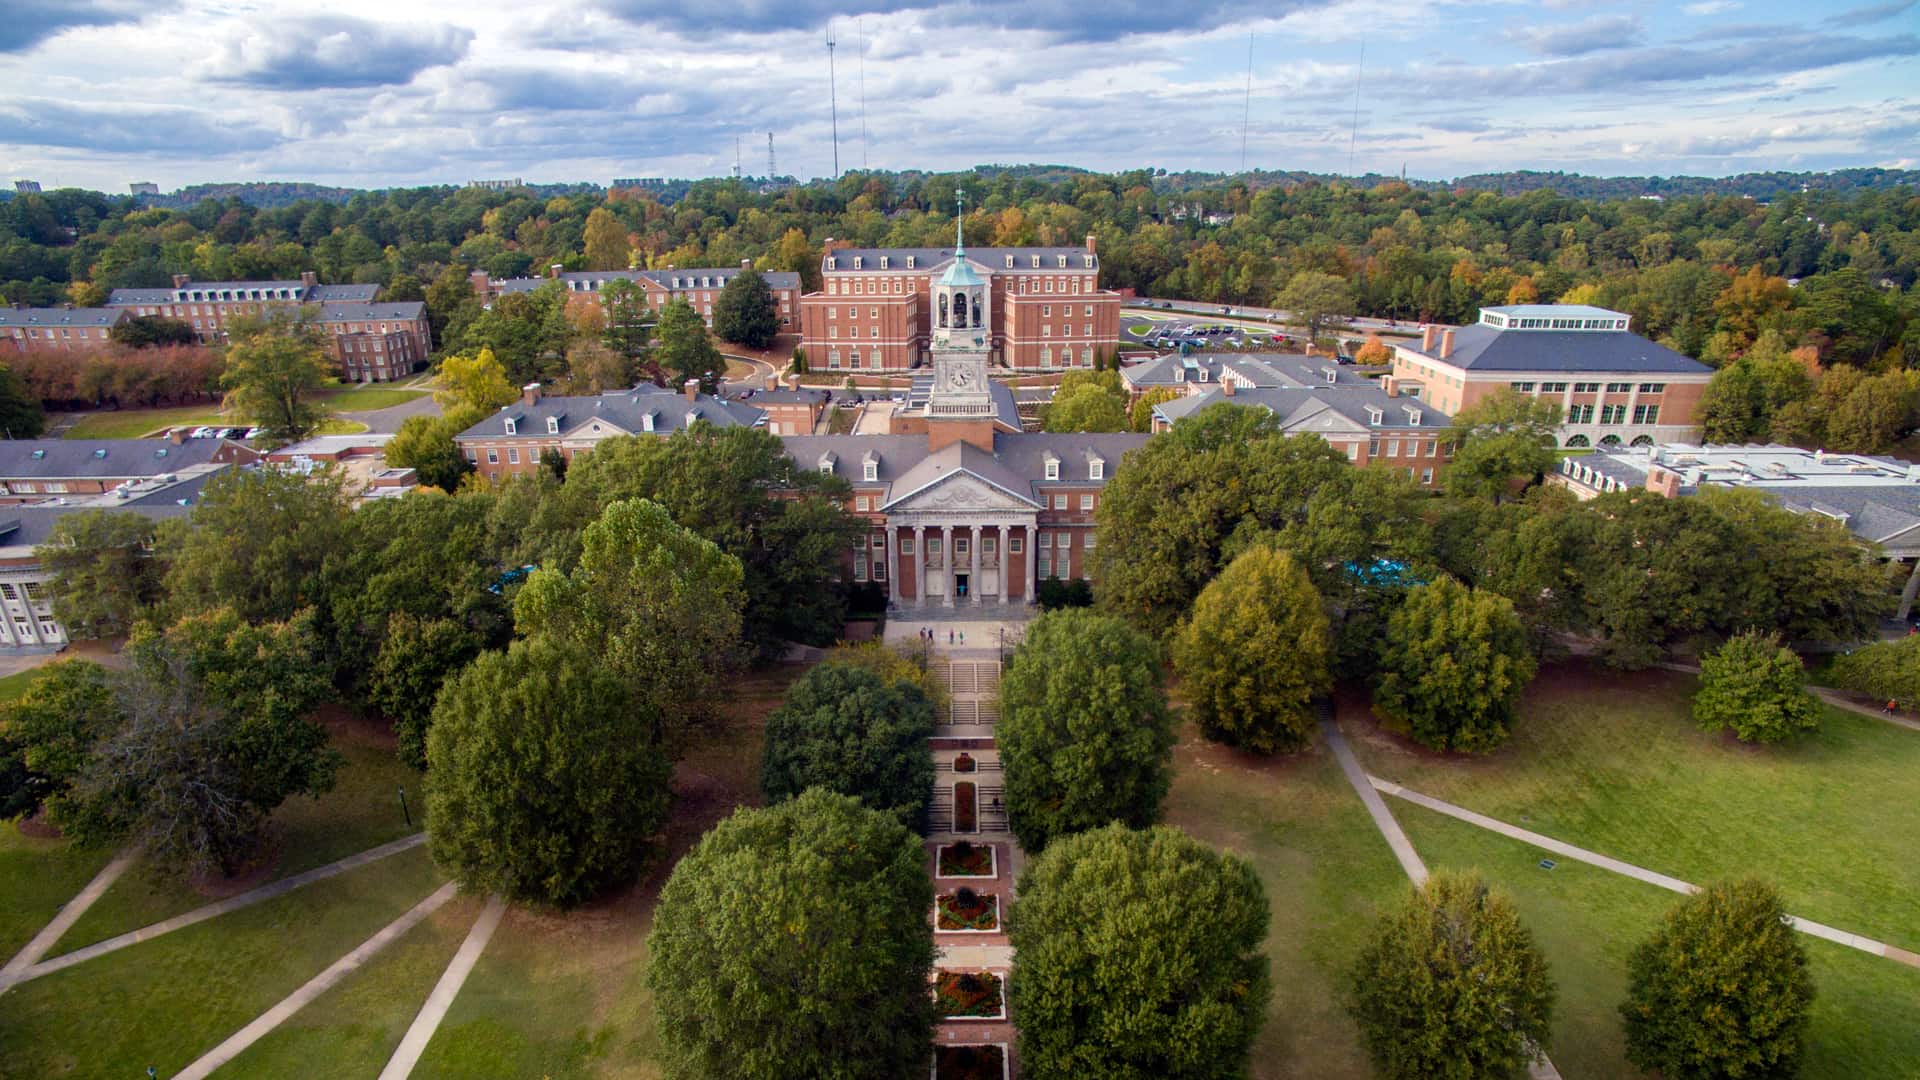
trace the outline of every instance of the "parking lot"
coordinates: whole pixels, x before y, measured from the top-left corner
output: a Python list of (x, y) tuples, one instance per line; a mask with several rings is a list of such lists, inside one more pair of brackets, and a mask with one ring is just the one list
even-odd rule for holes
[(1129, 310), (1121, 315), (1122, 346), (1146, 347), (1164, 351), (1174, 351), (1185, 345), (1194, 350), (1214, 348), (1259, 348), (1279, 350), (1291, 350), (1300, 348), (1297, 335), (1234, 322), (1140, 314)]

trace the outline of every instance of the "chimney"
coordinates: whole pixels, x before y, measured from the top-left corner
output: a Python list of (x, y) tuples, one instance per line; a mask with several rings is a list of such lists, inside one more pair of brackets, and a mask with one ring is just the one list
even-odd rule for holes
[(302, 272), (300, 279), (304, 287), (311, 288), (317, 286), (317, 275), (315, 271), (309, 270)]
[(187, 440), (188, 429), (184, 427), (176, 427), (169, 429), (168, 436), (169, 441), (174, 445), (183, 445)]
[(187, 287), (191, 280), (190, 276), (186, 274), (174, 274), (172, 277), (172, 286), (176, 289), (183, 289)]
[(1450, 357), (1454, 347), (1454, 328), (1447, 328), (1441, 333), (1440, 349), (1438, 355), (1442, 359)]
[(548, 269), (548, 277), (551, 279), (558, 279), (563, 271), (563, 264), (557, 263), (552, 263)]
[(1085, 249), (1088, 254), (1097, 254), (1097, 240), (1094, 234), (1090, 233), (1085, 236)]
[(800, 375), (796, 373), (791, 373), (784, 378), (788, 389), (798, 391), (800, 383)]
[(1427, 324), (1422, 326), (1422, 351), (1431, 355), (1435, 346), (1435, 340), (1437, 333), (1437, 327), (1431, 324)]
[(537, 382), (530, 382), (522, 387), (521, 403), (526, 406), (532, 406), (537, 405), (541, 398), (541, 385)]
[(484, 301), (489, 295), (491, 291), (490, 277), (485, 270), (475, 270), (469, 276), (470, 284), (475, 294)]
[(696, 401), (700, 391), (700, 380), (696, 378), (686, 380), (683, 387), (683, 392), (687, 401), (691, 402)]
[(743, 271), (750, 270), (752, 269), (752, 260), (744, 257), (740, 262), (740, 266)]
[(1236, 389), (1236, 383), (1233, 379), (1222, 380), (1221, 386), (1223, 395), (1227, 397), (1231, 397), (1235, 395)]

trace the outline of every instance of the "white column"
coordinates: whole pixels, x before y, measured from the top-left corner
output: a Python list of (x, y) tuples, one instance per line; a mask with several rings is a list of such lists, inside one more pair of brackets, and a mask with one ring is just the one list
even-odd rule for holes
[(898, 583), (898, 563), (896, 550), (898, 545), (898, 529), (889, 525), (884, 534), (886, 547), (885, 554), (887, 570), (889, 605), (897, 605), (901, 598)]
[(1030, 605), (1037, 603), (1037, 558), (1038, 550), (1036, 525), (1030, 524), (1026, 527), (1025, 545), (1026, 549), (1026, 572), (1025, 601)]
[(998, 528), (998, 542), (997, 553), (999, 588), (999, 602), (1003, 604), (1010, 600), (1010, 562), (1008, 545), (1009, 529), (1008, 524), (1002, 523)]
[(969, 602), (975, 604), (979, 604), (980, 560), (980, 549), (981, 527), (977, 523), (970, 526), (970, 587)]
[(915, 547), (914, 557), (916, 568), (916, 601), (921, 606), (925, 605), (927, 593), (926, 588), (926, 560), (924, 526), (917, 524), (913, 527)]
[(955, 602), (954, 589), (954, 558), (952, 544), (952, 525), (941, 525), (943, 570), (946, 577), (945, 590), (943, 597), (945, 606), (953, 606)]

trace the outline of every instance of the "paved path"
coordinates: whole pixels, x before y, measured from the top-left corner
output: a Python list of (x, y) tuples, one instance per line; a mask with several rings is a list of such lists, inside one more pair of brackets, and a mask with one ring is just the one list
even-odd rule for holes
[(71, 900), (61, 908), (54, 918), (19, 951), (0, 971), (0, 994), (10, 987), (20, 973), (37, 963), (58, 940), (107, 890), (135, 860), (136, 856), (130, 850), (116, 856)]
[[(1875, 705), (1861, 703), (1848, 696), (1846, 691), (1821, 686), (1809, 685), (1805, 688), (1824, 702), (1841, 709), (1912, 730), (1920, 731), (1920, 721), (1902, 713), (1892, 714)], [(1698, 665), (1673, 662), (1659, 662), (1655, 666), (1665, 670), (1698, 676), (1702, 670)]]
[(497, 928), (505, 911), (505, 902), (497, 895), (491, 897), (379, 1076), (379, 1080), (405, 1080), (411, 1073)]
[[(1331, 704), (1323, 701), (1321, 708), (1321, 733), (1333, 752), (1350, 784), (1366, 806), (1376, 826), (1415, 885), (1424, 884), (1430, 873), (1376, 790), (1378, 782), (1364, 772), (1332, 716)], [(1543, 1051), (1533, 1046), (1534, 1058), (1527, 1067), (1530, 1080), (1562, 1080), (1561, 1074)]]
[(450, 881), (247, 1025), (174, 1076), (173, 1080), (201, 1080), (239, 1055), (319, 996), (327, 991), (456, 895), (457, 885)]
[(406, 419), (416, 416), (439, 416), (442, 410), (429, 394), (401, 404), (380, 409), (340, 412), (341, 418), (366, 424), (369, 432), (384, 433), (397, 432)]
[[(1368, 782), (1378, 790), (1412, 803), (1544, 850), (1678, 893), (1693, 894), (1700, 890), (1696, 885), (1518, 827), (1369, 775)], [(1920, 954), (1806, 919), (1789, 915), (1788, 922), (1802, 932), (1920, 969)]]
[(331, 877), (412, 848), (425, 842), (426, 834), (422, 832), (395, 841), (199, 908), (145, 927), (33, 964), (10, 976), (0, 976), (0, 989), (43, 976), (233, 911), (282, 895), (299, 887)]
[(1411, 880), (1417, 885), (1424, 884), (1428, 876), (1428, 870), (1406, 835), (1397, 823), (1357, 760), (1337, 725), (1330, 717), (1323, 715), (1320, 726), (1323, 737), (1334, 754), (1349, 782), (1371, 815), (1376, 826)]

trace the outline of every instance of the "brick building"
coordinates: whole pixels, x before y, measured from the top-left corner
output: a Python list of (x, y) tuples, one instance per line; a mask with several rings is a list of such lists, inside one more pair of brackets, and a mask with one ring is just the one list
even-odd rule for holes
[(182, 473), (210, 465), (245, 464), (259, 460), (260, 454), (238, 441), (219, 439), (187, 439), (178, 428), (169, 439), (0, 439), (0, 504), (47, 503), (76, 497), (105, 494), (165, 475)]
[[(485, 305), (503, 294), (532, 291), (552, 280), (559, 281), (571, 300), (599, 303), (599, 292), (609, 281), (624, 280), (637, 285), (650, 308), (656, 312), (675, 299), (683, 299), (711, 325), (713, 305), (729, 280), (752, 268), (750, 260), (743, 260), (739, 268), (715, 268), (643, 270), (564, 271), (559, 263), (551, 266), (547, 278), (528, 277), (494, 280), (482, 270), (469, 275), (474, 289)], [(772, 293), (782, 333), (794, 330), (802, 291), (799, 274), (785, 271), (759, 271)]]
[(1153, 431), (1163, 432), (1180, 419), (1222, 402), (1265, 409), (1278, 418), (1284, 434), (1317, 434), (1357, 466), (1384, 465), (1405, 470), (1409, 476), (1427, 487), (1436, 486), (1453, 453), (1446, 437), (1452, 419), (1415, 398), (1391, 397), (1374, 386), (1271, 387), (1242, 390), (1231, 379), (1202, 392), (1158, 404), (1153, 409)]
[(111, 328), (130, 316), (124, 308), (64, 308), (0, 308), (0, 343), (0, 348), (21, 352), (31, 350), (54, 349), (69, 351), (88, 351), (102, 347), (109, 342)]
[(542, 457), (557, 454), (570, 461), (607, 438), (648, 434), (667, 436), (702, 419), (717, 427), (758, 426), (766, 421), (761, 409), (699, 393), (698, 382), (690, 379), (683, 391), (677, 392), (645, 383), (630, 390), (587, 396), (544, 397), (537, 383), (524, 387), (521, 400), (497, 411), (456, 436), (456, 443), (479, 474), (489, 479), (530, 472), (542, 466)]
[(297, 280), (249, 282), (195, 282), (184, 275), (175, 275), (171, 289), (115, 289), (107, 304), (141, 316), (161, 316), (187, 322), (205, 345), (224, 342), (229, 319), (257, 317), (279, 307), (313, 305), (316, 320), (329, 339), (343, 378), (353, 381), (384, 381), (409, 374), (426, 363), (432, 350), (431, 332), (423, 302), (375, 303), (377, 284), (321, 285), (310, 271)]
[[(932, 339), (938, 330), (960, 328), (979, 338), (991, 364), (1022, 369), (1091, 367), (1096, 354), (1118, 350), (1121, 295), (1099, 287), (1097, 246), (1091, 235), (1083, 248), (985, 248), (968, 251), (958, 242), (951, 248), (860, 249), (828, 239), (821, 263), (822, 289), (800, 299), (802, 342), (813, 370), (901, 371), (929, 362)], [(980, 301), (960, 310), (941, 310), (935, 283), (957, 266), (978, 283)]]
[(1684, 441), (1697, 434), (1697, 410), (1713, 369), (1630, 331), (1629, 315), (1585, 305), (1516, 305), (1483, 309), (1478, 324), (1459, 328), (1427, 326), (1416, 343), (1395, 342), (1391, 391), (1410, 393), (1451, 415), (1473, 405), (1501, 387), (1560, 403), (1564, 414), (1559, 443), (1567, 448)]

